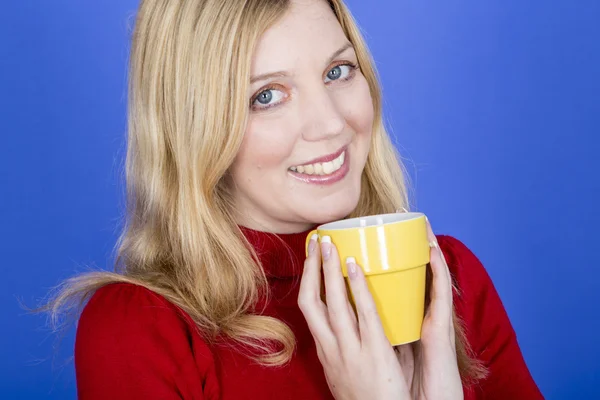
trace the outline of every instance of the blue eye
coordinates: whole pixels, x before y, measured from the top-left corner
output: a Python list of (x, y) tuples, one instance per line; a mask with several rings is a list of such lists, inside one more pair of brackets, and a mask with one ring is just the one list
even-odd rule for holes
[(257, 94), (252, 103), (252, 107), (256, 109), (263, 109), (268, 108), (278, 103), (287, 96), (280, 90), (273, 88), (268, 88)]
[(267, 90), (262, 92), (257, 96), (256, 101), (257, 101), (262, 104), (268, 104), (272, 99), (273, 95), (271, 90)]
[(344, 80), (349, 79), (350, 75), (355, 68), (355, 66), (351, 64), (343, 64), (335, 67), (330, 70), (327, 74), (325, 82), (330, 82), (336, 80)]

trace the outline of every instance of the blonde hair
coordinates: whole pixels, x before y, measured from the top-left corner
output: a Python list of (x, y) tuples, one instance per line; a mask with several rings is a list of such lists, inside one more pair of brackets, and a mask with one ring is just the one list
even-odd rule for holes
[[(266, 366), (282, 365), (291, 359), (295, 345), (294, 333), (281, 320), (249, 312), (262, 293), (268, 294), (268, 283), (257, 257), (236, 223), (228, 183), (228, 171), (241, 145), (249, 112), (247, 94), (253, 50), (263, 32), (284, 14), (290, 4), (282, 0), (142, 0), (133, 33), (129, 67), (128, 146), (126, 160), (127, 203), (125, 228), (119, 240), (114, 272), (92, 272), (73, 277), (62, 284), (46, 307), (56, 324), (62, 316), (77, 313), (96, 289), (111, 283), (126, 282), (142, 286), (161, 295), (191, 316), (205, 340), (212, 341), (221, 333), (253, 350), (249, 356)], [(341, 0), (328, 0), (348, 38), (354, 46), (362, 72), (369, 84), (375, 112), (371, 148), (362, 177), (362, 190), (356, 209), (350, 217), (392, 212), (409, 206), (402, 166), (383, 124), (379, 83), (368, 49), (353, 18)], [(457, 319), (457, 352), (460, 370), (464, 378), (478, 378), (482, 373), (481, 365), (471, 357), (463, 330)]]

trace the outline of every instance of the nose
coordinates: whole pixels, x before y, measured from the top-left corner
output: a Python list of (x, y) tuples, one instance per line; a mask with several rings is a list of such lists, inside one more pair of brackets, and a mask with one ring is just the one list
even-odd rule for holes
[(301, 110), (301, 118), (304, 122), (302, 132), (303, 138), (307, 141), (318, 141), (335, 137), (343, 132), (346, 124), (345, 118), (341, 112), (338, 103), (341, 99), (321, 84), (320, 87), (313, 90), (303, 98)]

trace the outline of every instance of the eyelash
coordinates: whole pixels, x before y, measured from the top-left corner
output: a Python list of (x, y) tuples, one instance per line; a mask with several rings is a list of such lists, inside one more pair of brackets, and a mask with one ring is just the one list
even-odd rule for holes
[[(256, 111), (263, 111), (275, 106), (280, 105), (281, 101), (266, 106), (260, 107), (255, 107), (254, 104), (259, 95), (265, 91), (274, 90), (278, 89), (280, 86), (276, 84), (270, 84), (261, 89), (251, 98), (250, 103), (250, 108)], [(337, 67), (344, 66), (348, 66), (350, 69), (348, 76), (345, 78), (341, 78), (328, 82), (329, 83), (340, 81), (344, 82), (350, 80), (355, 76), (355, 72), (358, 68), (357, 64), (347, 61), (343, 61), (333, 65), (328, 71), (328, 72)]]

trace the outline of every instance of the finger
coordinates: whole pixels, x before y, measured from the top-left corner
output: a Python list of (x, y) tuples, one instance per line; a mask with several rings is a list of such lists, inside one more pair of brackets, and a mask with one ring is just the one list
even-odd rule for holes
[(430, 243), (430, 246), (433, 242), (436, 245), (444, 265), (444, 269), (448, 279), (448, 281), (452, 286), (452, 280), (448, 266), (444, 255), (439, 246), (437, 238), (434, 233), (431, 226), (430, 222), (427, 217), (426, 219), (427, 231), (428, 239)]
[(370, 292), (362, 269), (351, 256), (347, 261), (349, 280), (357, 311), (358, 319), (358, 327), (362, 344), (367, 346), (380, 345), (385, 343), (389, 343), (385, 334), (376, 306), (375, 302)]
[(321, 277), (321, 258), (316, 233), (311, 239), (309, 243), (309, 254), (304, 263), (304, 267), (299, 289), (298, 301), (298, 305), (318, 346), (322, 347), (325, 353), (327, 348), (334, 352), (337, 347), (337, 341), (329, 323), (327, 312), (327, 308), (321, 299), (320, 295)]
[(359, 338), (356, 318), (350, 307), (344, 279), (342, 272), (339, 256), (336, 246), (332, 243), (330, 236), (324, 236), (321, 240), (321, 252), (323, 260), (323, 265), (327, 307), (330, 323), (340, 345), (345, 348), (359, 348)]
[(427, 219), (427, 234), (431, 249), (430, 252), (430, 262), (433, 278), (432, 277), (431, 300), (430, 311), (435, 314), (444, 321), (450, 322), (452, 317), (452, 287), (450, 275), (445, 259), (439, 245), (436, 237), (433, 232), (429, 222)]

